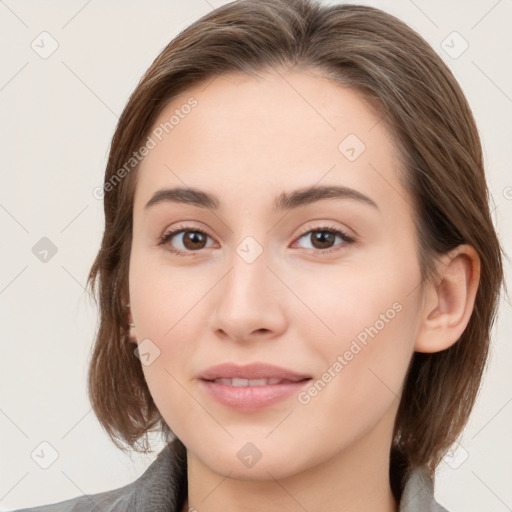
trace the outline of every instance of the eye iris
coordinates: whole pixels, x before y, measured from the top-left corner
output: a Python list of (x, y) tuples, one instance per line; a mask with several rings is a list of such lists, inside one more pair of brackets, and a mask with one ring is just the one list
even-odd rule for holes
[[(330, 247), (330, 244), (334, 243), (335, 238), (335, 234), (331, 232), (327, 231), (317, 231), (313, 233), (313, 245), (317, 248), (321, 249), (325, 248)], [(315, 242), (320, 242), (320, 247), (316, 247)]]
[(193, 244), (198, 243), (198, 239), (201, 246), (201, 242), (204, 242), (205, 238), (205, 237), (202, 233), (194, 231), (187, 231), (189, 232), (185, 232), (184, 239), (184, 246), (188, 249), (198, 249), (203, 248)]

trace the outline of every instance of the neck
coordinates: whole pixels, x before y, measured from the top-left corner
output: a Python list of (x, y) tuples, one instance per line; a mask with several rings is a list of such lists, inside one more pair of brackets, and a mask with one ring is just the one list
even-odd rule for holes
[(268, 480), (238, 480), (214, 472), (192, 453), (187, 450), (188, 497), (183, 508), (183, 512), (196, 510), (202, 512), (232, 512), (242, 510), (249, 512), (283, 512), (321, 510), (325, 512), (398, 512), (398, 507), (391, 489), (389, 475), (389, 444), (383, 443), (382, 425), (353, 445), (334, 454), (331, 458), (304, 471), (279, 479), (272, 478), (269, 472)]

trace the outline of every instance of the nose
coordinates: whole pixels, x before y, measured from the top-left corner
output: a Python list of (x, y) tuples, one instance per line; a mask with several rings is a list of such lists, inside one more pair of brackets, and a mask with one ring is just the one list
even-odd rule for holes
[(278, 337), (286, 329), (286, 319), (285, 308), (287, 303), (286, 297), (290, 292), (276, 274), (275, 270), (270, 268), (264, 251), (256, 260), (249, 263), (236, 253), (231, 260), (232, 265), (227, 273), (217, 286), (217, 293), (214, 298), (216, 306), (210, 320), (211, 328), (217, 336), (239, 342)]

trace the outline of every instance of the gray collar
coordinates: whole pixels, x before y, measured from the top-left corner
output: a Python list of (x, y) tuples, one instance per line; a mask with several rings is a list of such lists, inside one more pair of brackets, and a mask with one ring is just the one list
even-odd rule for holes
[(421, 467), (412, 471), (407, 480), (400, 500), (399, 512), (447, 512), (447, 510), (435, 501), (434, 497), (433, 484), (429, 472), (427, 468)]

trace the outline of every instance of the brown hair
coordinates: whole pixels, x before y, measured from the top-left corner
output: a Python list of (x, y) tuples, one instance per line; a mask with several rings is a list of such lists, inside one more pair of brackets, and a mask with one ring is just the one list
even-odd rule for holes
[[(403, 182), (414, 204), (418, 241), (418, 256), (424, 281), (433, 275), (436, 257), (465, 242), (474, 247), (481, 258), (481, 277), (473, 311), (467, 328), (454, 346), (439, 353), (414, 353), (396, 418), (392, 456), (398, 456), (406, 470), (426, 464), (432, 472), (465, 425), (476, 398), (487, 358), (491, 327), (495, 319), (502, 276), (502, 251), (491, 220), (479, 135), (467, 100), (449, 69), (423, 38), (395, 17), (376, 8), (354, 5), (322, 6), (312, 0), (239, 0), (217, 8), (184, 30), (164, 48), (141, 79), (122, 113), (113, 138), (105, 174), (105, 185), (112, 180), (146, 138), (159, 114), (169, 101), (193, 85), (228, 72), (255, 74), (280, 66), (322, 70), (325, 77), (361, 92), (377, 109), (394, 136), (403, 164)], [(122, 442), (137, 450), (139, 441), (146, 443), (149, 430), (161, 431), (169, 439), (172, 434), (153, 401), (132, 343), (127, 343), (128, 329), (126, 309), (136, 167), (114, 186), (104, 189), (105, 229), (101, 246), (87, 279), (93, 293), (99, 290), (100, 324), (90, 364), (88, 390), (93, 409), (114, 443), (123, 450)]]

